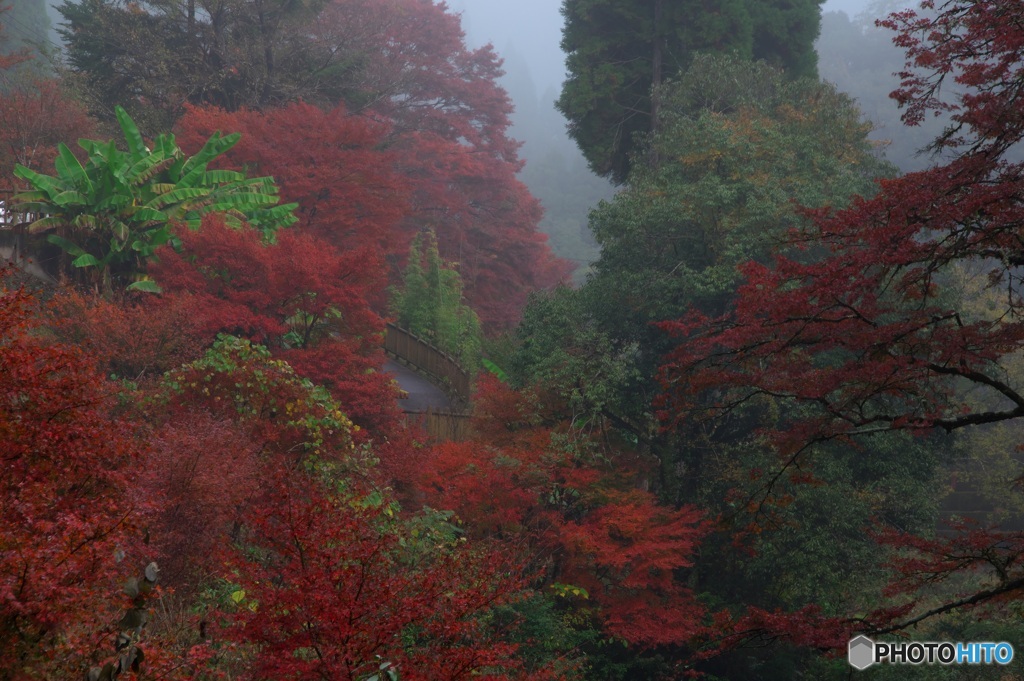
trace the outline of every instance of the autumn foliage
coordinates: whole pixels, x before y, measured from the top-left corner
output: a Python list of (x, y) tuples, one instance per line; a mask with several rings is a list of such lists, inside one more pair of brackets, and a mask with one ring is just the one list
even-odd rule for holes
[[(685, 406), (689, 395), (729, 387), (731, 399), (715, 403), (720, 410), (760, 392), (820, 405), (819, 415), (784, 427), (797, 443), (812, 437), (851, 436), (866, 430), (945, 428), (949, 430), (1024, 415), (1024, 401), (1003, 379), (997, 361), (1016, 350), (1024, 340), (1015, 285), (1020, 252), (1015, 238), (1022, 216), (1019, 204), (1022, 165), (1003, 156), (1024, 134), (1016, 103), (1022, 85), (1019, 44), (1002, 20), (982, 7), (953, 5), (936, 19), (919, 19), (912, 11), (896, 15), (889, 23), (902, 28), (900, 40), (923, 75), (907, 73), (898, 97), (907, 104), (911, 123), (932, 108), (953, 109), (955, 125), (937, 145), (957, 155), (948, 164), (881, 183), (878, 195), (839, 212), (817, 211), (811, 231), (793, 234), (793, 246), (768, 265), (748, 262), (734, 310), (717, 320), (695, 313), (665, 327), (688, 340), (669, 359), (664, 376), (671, 393)], [(942, 270), (958, 263), (985, 272), (993, 289), (1006, 289), (1001, 314), (978, 320), (957, 309)], [(955, 377), (1005, 398), (1004, 407), (972, 414), (952, 382)], [(952, 73), (960, 85), (973, 87), (951, 104), (936, 100), (939, 84)]]
[[(603, 297), (590, 312), (559, 293), (522, 326), (521, 345), (484, 342), (496, 356), (476, 382), (469, 440), (437, 443), (403, 420), (381, 346), (389, 303), (415, 235), (433, 230), (450, 287), (424, 287), (423, 314), (444, 291), (465, 297), (488, 335), (514, 324), (531, 291), (556, 283), (566, 272), (536, 229), (541, 207), (518, 180), (517, 144), (508, 137), (510, 102), (496, 83), (501, 64), (491, 48), (467, 49), (456, 15), (443, 4), (416, 0), (332, 0), (287, 17), (266, 39), (304, 41), (302, 55), (351, 58), (345, 82), (309, 84), (310, 103), (268, 96), (260, 110), (187, 106), (176, 130), (193, 152), (217, 131), (243, 133), (208, 179), (231, 177), (226, 168), (275, 177), (285, 201), (298, 203), (296, 225), (263, 233), (241, 219), (246, 196), (187, 225), (157, 220), (167, 239), (139, 256), (136, 291), (89, 293), (63, 284), (36, 296), (16, 287), (0, 287), (0, 680), (72, 678), (128, 647), (117, 634), (132, 628), (157, 679), (449, 681), (584, 678), (748, 678), (728, 667), (751, 648), (780, 643), (795, 656), (841, 647), (854, 631), (886, 635), (955, 611), (1020, 605), (1024, 536), (960, 522), (930, 536), (915, 536), (884, 516), (903, 492), (924, 494), (899, 466), (866, 473), (849, 461), (886, 454), (911, 439), (870, 440), (906, 430), (922, 438), (1024, 416), (1024, 396), (1007, 364), (1024, 346), (1020, 287), (1024, 120), (1024, 11), (1016, 3), (948, 2), (926, 17), (905, 10), (887, 20), (911, 59), (897, 94), (911, 124), (937, 109), (951, 114), (952, 126), (934, 147), (945, 154), (942, 166), (878, 183), (876, 194), (843, 207), (784, 212), (795, 228), (770, 258), (741, 265), (739, 290), (716, 263), (715, 305), (658, 323), (670, 336), (657, 383), (638, 388), (653, 312), (611, 331)], [(0, 158), (43, 158), (57, 140), (91, 124), (51, 83), (0, 96)], [(780, 570), (802, 570), (859, 531), (872, 595), (828, 592), (805, 581), (844, 577), (841, 565), (782, 580), (758, 553), (810, 546), (812, 555), (786, 556)], [(807, 114), (792, 106), (743, 117), (744, 134), (805, 121)], [(699, 154), (747, 154), (751, 146), (707, 138)], [(748, 182), (752, 197), (790, 191), (764, 174)], [(964, 278), (984, 281), (985, 309), (965, 304)], [(160, 564), (160, 586), (139, 594), (139, 567)], [(754, 201), (736, 209), (757, 226), (773, 221)], [(819, 471), (834, 462), (831, 495), (801, 496), (801, 490), (827, 487)], [(202, 196), (162, 183), (160, 190), (183, 202)], [(702, 129), (736, 132), (707, 111)], [(648, 300), (650, 310), (683, 309), (678, 300)], [(706, 225), (696, 211), (675, 241)], [(681, 260), (665, 277), (695, 276), (696, 270)], [(676, 227), (678, 196), (658, 213)], [(136, 217), (141, 207), (127, 199), (117, 214)], [(665, 389), (654, 415), (647, 387)], [(634, 204), (623, 203), (621, 217), (641, 220)], [(96, 216), (72, 225), (93, 236)], [(158, 16), (132, 6), (139, 26)], [(764, 659), (752, 652), (740, 668), (751, 671)], [(266, 44), (262, 66), (286, 44)], [(951, 100), (938, 97), (950, 80), (957, 86)], [(70, 189), (52, 203), (85, 197)], [(653, 289), (639, 274), (638, 297)]]
[(593, 602), (595, 622), (610, 635), (639, 646), (681, 645), (702, 630), (703, 608), (676, 576), (691, 565), (691, 554), (710, 528), (696, 507), (673, 509), (659, 505), (653, 495), (634, 487), (628, 456), (601, 463), (552, 446), (560, 429), (540, 426), (541, 413), (528, 391), (515, 393), (492, 377), (482, 377), (475, 422), (481, 437), (472, 443), (440, 445), (422, 472), (420, 487), (430, 504), (453, 509), (475, 536), (501, 538), (519, 547), (544, 570), (545, 578), (561, 585), (549, 585), (567, 599), (583, 593)]
[(396, 427), (397, 414), (391, 397), (395, 394), (389, 378), (378, 370), (383, 362), (380, 340), (384, 324), (370, 303), (379, 299), (382, 288), (380, 261), (374, 257), (376, 250), (337, 250), (304, 230), (285, 230), (274, 244), (265, 244), (256, 229), (231, 229), (214, 218), (207, 220), (198, 232), (181, 229), (182, 251), (162, 249), (159, 261), (149, 268), (152, 275), (170, 296), (165, 306), (178, 299), (188, 300), (192, 311), (190, 318), (181, 326), (210, 341), (219, 333), (237, 335), (270, 347), (278, 355), (289, 360), (303, 375), (331, 389), (348, 414), (365, 426)]
[(81, 349), (45, 341), (30, 299), (22, 290), (0, 289), (0, 539), (0, 678), (51, 678), (76, 676), (98, 648), (104, 628), (118, 613), (121, 567), (117, 559), (135, 543), (135, 531), (144, 506), (133, 502), (130, 490), (141, 460), (139, 444), (133, 440), (132, 425), (118, 422), (111, 390)]
[(58, 143), (90, 136), (96, 124), (88, 116), (84, 107), (61, 90), (60, 84), (53, 80), (43, 80), (26, 85), (9, 87), (0, 97), (0, 181), (5, 189), (14, 186), (15, 180), (13, 172), (16, 163), (41, 171), (51, 164), (57, 153)]
[[(329, 491), (331, 483), (312, 481), (303, 473), (282, 466), (273, 472), (278, 482), (254, 510), (246, 543), (251, 547), (232, 561), (239, 585), (260, 609), (238, 608), (226, 637), (260, 645), (252, 678), (361, 679), (390, 665), (405, 679), (521, 679), (522, 665), (515, 657), (515, 646), (491, 639), (484, 616), (489, 609), (510, 601), (521, 588), (512, 563), (497, 553), (481, 552), (428, 532), (419, 538), (404, 536), (392, 508), (378, 498)], [(256, 546), (264, 558), (250, 559)]]
[[(495, 130), (479, 141), (488, 148), (476, 149), (460, 138), (450, 139), (430, 130), (403, 130), (400, 121), (371, 121), (347, 112), (342, 105), (328, 112), (300, 103), (269, 112), (240, 111), (231, 113), (213, 109), (190, 108), (180, 123), (182, 144), (196, 146), (216, 130), (242, 131), (243, 139), (227, 156), (227, 163), (272, 175), (281, 187), (283, 200), (299, 202), (300, 224), (319, 239), (358, 258), (368, 259), (364, 272), (397, 281), (412, 238), (424, 227), (435, 228), (444, 259), (455, 263), (466, 286), (466, 296), (489, 328), (506, 327), (516, 319), (530, 291), (558, 283), (568, 272), (565, 264), (553, 257), (537, 227), (541, 214), (539, 205), (515, 175), (519, 168), (511, 141), (505, 150), (491, 150)], [(373, 266), (373, 260), (383, 261), (386, 267)]]

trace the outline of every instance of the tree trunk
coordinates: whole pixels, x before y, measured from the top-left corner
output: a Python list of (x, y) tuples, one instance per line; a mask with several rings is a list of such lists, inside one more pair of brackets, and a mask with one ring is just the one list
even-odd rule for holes
[[(663, 0), (655, 0), (654, 9), (654, 19), (652, 35), (653, 52), (652, 57), (651, 121), (650, 130), (652, 138), (657, 134), (660, 128), (661, 88), (663, 77), (663, 41), (662, 34), (663, 12)], [(655, 147), (652, 143), (648, 155), (648, 162), (652, 168), (659, 165), (659, 156)]]

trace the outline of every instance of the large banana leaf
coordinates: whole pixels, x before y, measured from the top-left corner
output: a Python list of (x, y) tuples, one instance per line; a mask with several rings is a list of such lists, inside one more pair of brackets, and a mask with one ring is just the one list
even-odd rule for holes
[(24, 198), (25, 194), (20, 194), (12, 197), (10, 209), (15, 212), (33, 214), (42, 213), (49, 208), (52, 204), (46, 201), (29, 201), (19, 200), (19, 196)]
[(82, 256), (85, 252), (81, 247), (67, 239), (57, 235), (49, 235), (47, 238), (47, 242), (57, 246), (72, 256)]
[(167, 222), (169, 218), (165, 212), (144, 206), (127, 208), (125, 212), (127, 216), (129, 216), (134, 223), (161, 222)]
[(175, 157), (180, 161), (185, 157), (177, 146), (174, 134), (164, 134), (158, 136), (154, 142), (154, 153), (159, 153), (165, 157)]
[(77, 158), (63, 142), (58, 145), (58, 155), (55, 161), (55, 167), (59, 176), (65, 178), (65, 181), (82, 191), (89, 194), (93, 193), (93, 186), (88, 174)]
[(244, 174), (239, 172), (227, 170), (208, 170), (203, 177), (203, 184), (208, 185), (225, 185), (230, 183), (239, 182), (245, 179)]
[(177, 159), (173, 157), (166, 158), (160, 153), (154, 153), (150, 155), (139, 160), (130, 168), (126, 171), (123, 176), (126, 182), (135, 185), (141, 185), (175, 163)]
[(268, 196), (263, 194), (249, 193), (238, 193), (223, 195), (218, 194), (214, 195), (215, 202), (210, 205), (207, 210), (212, 211), (242, 210), (273, 206), (278, 203), (279, 199), (275, 196)]
[(15, 176), (28, 182), (39, 191), (44, 192), (48, 198), (69, 189), (59, 179), (38, 173), (24, 166), (17, 164), (14, 170)]
[[(212, 190), (206, 186), (201, 188), (178, 188), (168, 192), (160, 194), (146, 204), (146, 207), (159, 209), (176, 204), (192, 201), (196, 199), (208, 197)], [(174, 211), (169, 211), (170, 215)]]
[(90, 230), (96, 230), (99, 226), (99, 222), (95, 215), (83, 213), (75, 216), (71, 223), (73, 227)]
[(101, 261), (91, 254), (87, 253), (84, 253), (73, 260), (72, 265), (76, 267), (80, 267), (97, 266), (101, 264)]
[(187, 160), (182, 167), (180, 177), (177, 181), (178, 186), (192, 186), (197, 183), (204, 173), (209, 162), (231, 149), (241, 137), (240, 133), (235, 133), (222, 137), (219, 132), (213, 134), (198, 153)]
[(81, 206), (88, 203), (87, 197), (77, 191), (72, 190), (68, 190), (51, 197), (51, 201), (58, 206), (64, 208), (75, 205)]
[(28, 225), (28, 232), (33, 234), (43, 232), (58, 227), (63, 226), (67, 224), (63, 217), (48, 216), (39, 219)]
[(116, 105), (115, 110), (116, 117), (125, 136), (125, 138), (128, 148), (133, 160), (142, 159), (147, 156), (147, 150), (142, 136), (138, 128), (134, 122), (129, 116), (123, 107)]
[(126, 290), (130, 290), (153, 293), (162, 293), (162, 289), (157, 282), (149, 279), (135, 281), (126, 287)]
[(114, 244), (115, 240), (120, 244), (128, 240), (131, 230), (124, 222), (112, 218), (110, 226), (113, 237), (111, 243)]

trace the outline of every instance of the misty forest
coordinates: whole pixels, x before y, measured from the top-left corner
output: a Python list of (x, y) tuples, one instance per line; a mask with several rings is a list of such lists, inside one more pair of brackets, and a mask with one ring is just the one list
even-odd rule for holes
[(852, 667), (849, 640), (1024, 643), (1024, 314), (1024, 3), (1014, 0), (877, 1), (854, 17), (807, 0), (562, 0), (560, 61), (538, 74), (527, 42), (500, 51), (465, 31), (473, 12), (435, 0), (0, 0), (0, 680), (599, 681), (1024, 680), (1021, 663)]

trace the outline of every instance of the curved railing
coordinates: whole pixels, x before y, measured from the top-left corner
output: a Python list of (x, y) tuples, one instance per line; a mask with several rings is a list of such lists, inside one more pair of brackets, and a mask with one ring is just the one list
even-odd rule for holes
[(457, 401), (468, 405), (471, 393), (471, 376), (454, 357), (440, 350), (425, 340), (394, 324), (389, 323), (386, 330), (385, 345), (386, 352), (424, 374), (453, 397)]
[(450, 409), (430, 409), (407, 413), (408, 420), (419, 424), (431, 438), (442, 441), (460, 441), (468, 439), (470, 430), (470, 416), (468, 408), (472, 388), (470, 375), (454, 357), (442, 351), (423, 339), (396, 325), (389, 323), (386, 328), (385, 349), (389, 355), (411, 367), (447, 392), (456, 406)]

